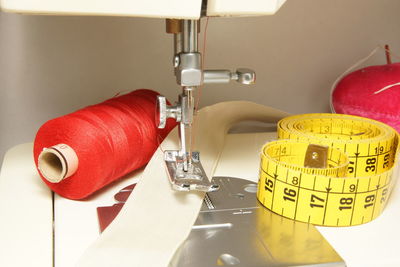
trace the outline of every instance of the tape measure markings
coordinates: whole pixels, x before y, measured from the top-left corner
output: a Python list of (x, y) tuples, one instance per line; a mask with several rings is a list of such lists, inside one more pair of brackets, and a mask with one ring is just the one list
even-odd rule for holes
[[(302, 191), (298, 190), (296, 202), (295, 202), (296, 204), (295, 208), (295, 212), (294, 217), (296, 218), (298, 206), (299, 201), (298, 201), (300, 194), (300, 192)], [(300, 172), (298, 179), (299, 180), (297, 184), (298, 184), (300, 188), (301, 182), (301, 174)], [(293, 180), (292, 181), (293, 183)]]
[[(271, 210), (286, 217), (314, 224), (332, 226), (344, 226), (360, 224), (376, 218), (382, 211), (386, 204), (393, 182), (392, 176), (398, 141), (397, 133), (390, 127), (378, 122), (354, 116), (327, 114), (308, 114), (289, 117), (279, 122), (278, 136), (285, 139), (290, 137), (295, 140), (276, 141), (268, 144), (263, 148), (261, 160), (259, 189), (257, 195), (262, 204)], [(328, 167), (322, 169), (306, 168), (299, 165), (299, 155), (304, 154), (300, 144), (305, 142), (328, 146)], [(345, 165), (343, 153), (347, 153)]]
[[(352, 211), (350, 221), (350, 225), (352, 224), (354, 216), (355, 204), (356, 202), (357, 204), (356, 199), (358, 194), (356, 192), (358, 191), (355, 191), (354, 195), (354, 199), (351, 211)], [(360, 180), (357, 180), (357, 184), (356, 187), (358, 187), (359, 181)], [(369, 181), (368, 189), (369, 191), (370, 179)], [(364, 220), (364, 215), (362, 218), (362, 223)], [(373, 213), (372, 211), (372, 215), (373, 217)], [(372, 221), (372, 218), (371, 219)]]
[[(313, 192), (317, 192), (324, 193), (328, 191), (326, 190), (318, 190), (314, 189), (315, 187), (312, 189), (306, 187), (302, 187), (297, 185), (292, 185), (294, 184), (284, 181), (280, 180), (282, 179), (277, 179), (277, 177), (271, 175), (262, 170), (265, 174), (266, 174), (271, 178), (276, 179), (281, 182), (289, 186), (294, 186), (300, 189), (304, 190), (308, 190)], [(370, 185), (367, 186), (368, 190), (364, 191), (357, 191), (358, 184), (360, 180), (357, 180), (357, 184), (353, 187), (357, 189), (355, 191), (347, 192), (346, 193), (346, 194), (355, 193), (369, 193), (374, 192), (378, 189), (381, 189), (389, 185), (390, 184), (386, 184), (380, 188), (379, 185), (375, 185), (378, 187), (376, 189), (370, 190)], [(330, 193), (333, 194), (343, 194), (345, 193), (343, 189), (341, 192), (339, 192), (331, 191), (330, 184), (332, 178), (329, 178), (328, 186), (325, 188), (329, 188)], [(343, 182), (343, 187), (344, 189), (345, 182)], [(266, 190), (270, 191), (270, 188), (266, 189)], [(380, 178), (381, 176), (382, 175), (377, 176)], [(369, 184), (371, 180), (369, 178)], [(335, 178), (333, 178), (333, 179), (337, 179)], [(315, 178), (317, 177), (316, 175)], [(272, 192), (273, 194), (273, 189)]]

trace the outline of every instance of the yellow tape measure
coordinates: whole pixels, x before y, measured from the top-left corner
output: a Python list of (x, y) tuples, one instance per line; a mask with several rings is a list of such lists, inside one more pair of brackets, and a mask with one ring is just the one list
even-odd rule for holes
[(375, 218), (383, 211), (397, 175), (395, 171), (398, 146), (398, 133), (388, 125), (372, 120), (355, 116), (334, 114), (305, 114), (288, 117), (278, 122), (278, 138), (283, 140), (270, 142), (263, 147), (261, 158), (260, 177), (257, 195), (258, 200), (267, 208), (278, 214), (288, 218), (317, 225), (332, 226), (347, 226), (356, 225), (368, 222)]

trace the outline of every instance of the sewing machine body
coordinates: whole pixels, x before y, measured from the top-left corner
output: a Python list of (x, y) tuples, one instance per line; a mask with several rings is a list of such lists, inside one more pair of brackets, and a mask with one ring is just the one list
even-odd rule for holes
[[(99, 235), (99, 228), (96, 210), (97, 206), (108, 206), (115, 203), (114, 194), (122, 188), (135, 182), (140, 175), (140, 171), (132, 174), (106, 188), (86, 201), (74, 201), (62, 198), (55, 194), (53, 203), (52, 194), (39, 178), (35, 169), (32, 158), (32, 144), (24, 144), (13, 148), (6, 154), (0, 175), (0, 211), (3, 218), (0, 229), (0, 257), (0, 266), (65, 267), (73, 266), (90, 244), (96, 240)], [(400, 216), (400, 190), (397, 186), (385, 211), (380, 217), (368, 224), (352, 227), (317, 227), (316, 235), (319, 236), (318, 230), (346, 262), (347, 266), (353, 267), (370, 266), (398, 266), (400, 259), (397, 249), (397, 241), (400, 237), (396, 219)], [(259, 159), (258, 150), (261, 145), (267, 141), (275, 138), (274, 134), (262, 133), (252, 134), (236, 134), (228, 135), (215, 175), (220, 176), (228, 176), (245, 177), (249, 179), (249, 183), (257, 181)], [(277, 232), (271, 231), (273, 241), (278, 245), (280, 240), (286, 240), (285, 232)], [(274, 225), (286, 220), (272, 213), (270, 219)], [(286, 222), (283, 228), (290, 233), (291, 229)], [(224, 259), (229, 261), (229, 255)], [(316, 244), (312, 241), (309, 245)], [(52, 226), (54, 221), (54, 233)], [(204, 252), (200, 251), (199, 256)]]
[[(142, 1), (138, 0), (128, 1), (124, 0), (104, 1), (86, 1), (72, 0), (68, 1), (60, 0), (1, 0), (0, 3), (3, 9), (11, 12), (41, 14), (62, 15), (92, 15), (150, 17), (163, 18), (196, 19), (200, 18), (202, 10), (202, 0), (192, 0), (188, 1), (182, 0), (172, 0), (168, 1), (158, 0), (154, 0)], [(208, 16), (235, 16), (258, 15), (270, 15), (275, 13), (283, 4), (287, 0), (253, 0), (249, 1), (231, 0), (208, 0), (206, 10), (204, 10)]]
[[(245, 266), (279, 266), (305, 265), (344, 266), (344, 262), (331, 246), (336, 249), (350, 266), (377, 266), (383, 263), (393, 266), (400, 264), (396, 242), (400, 237), (394, 217), (400, 216), (399, 190), (393, 193), (391, 202), (383, 216), (370, 224), (349, 228), (318, 228), (333, 246), (328, 244), (315, 227), (290, 221), (267, 211), (258, 205), (254, 198), (249, 198), (236, 192), (227, 202), (217, 202), (218, 194), (223, 195), (230, 184), (242, 188), (253, 183), (229, 180), (213, 198), (214, 211), (208, 205), (203, 208), (188, 240), (177, 253), (170, 265), (174, 267), (189, 266), (201, 266), (206, 263), (210, 266), (232, 265)], [(33, 162), (30, 144), (16, 147), (6, 155), (0, 178), (0, 210), (5, 219), (0, 228), (0, 266), (12, 266), (69, 267), (74, 265), (88, 247), (99, 235), (96, 207), (112, 205), (115, 192), (137, 180), (140, 175), (139, 171), (106, 188), (86, 201), (76, 202), (53, 195), (38, 177)], [(247, 1), (233, 0), (208, 0), (206, 7), (201, 0), (186, 1), (178, 0), (127, 1), (123, 0), (90, 2), (57, 0), (0, 0), (2, 8), (7, 11), (32, 14), (133, 16), (183, 19), (187, 21), (183, 28), (182, 50), (175, 49), (177, 81), (184, 88), (180, 99), (186, 118), (182, 123), (188, 124), (193, 116), (192, 87), (201, 85), (204, 81), (219, 82), (240, 81), (240, 71), (233, 73), (223, 70), (219, 72), (204, 72), (200, 64), (196, 38), (197, 30), (195, 21), (204, 16), (241, 16), (274, 14), (286, 0), (251, 0)], [(258, 149), (275, 135), (269, 134), (233, 135), (228, 139), (215, 175), (247, 178), (254, 183), (258, 178)], [(193, 152), (184, 148), (180, 156)], [(180, 132), (185, 136), (185, 124)], [(187, 73), (191, 79), (185, 79)]]

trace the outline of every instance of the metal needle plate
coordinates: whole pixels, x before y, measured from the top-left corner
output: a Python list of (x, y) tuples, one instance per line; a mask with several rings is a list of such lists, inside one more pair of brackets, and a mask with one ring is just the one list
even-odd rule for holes
[[(297, 222), (280, 216), (262, 207), (256, 199), (257, 184), (238, 178), (214, 177), (212, 182), (220, 186), (220, 190), (206, 194), (201, 210), (188, 238), (177, 252), (171, 262), (170, 267), (192, 267), (235, 266), (252, 267), (285, 266), (319, 266), (324, 267), (345, 266), (344, 261), (317, 230), (313, 225)], [(103, 231), (118, 213), (135, 185), (131, 185), (123, 189), (114, 196), (118, 203), (108, 207), (99, 207), (98, 212), (100, 225)]]
[(256, 199), (257, 184), (242, 179), (223, 177), (214, 177), (212, 182), (220, 185), (220, 189), (215, 192), (208, 193), (196, 222), (188, 238), (175, 255), (169, 267), (182, 267), (187, 266), (194, 267), (231, 266), (261, 267), (270, 266), (346, 266), (343, 260), (317, 230), (313, 225), (297, 222), (282, 217), (273, 213), (261, 206)]

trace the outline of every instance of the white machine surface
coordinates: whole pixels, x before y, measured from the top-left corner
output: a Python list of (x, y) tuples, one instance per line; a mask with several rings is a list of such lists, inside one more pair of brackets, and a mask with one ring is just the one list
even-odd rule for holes
[[(199, 19), (202, 11), (202, 0), (171, 0), (167, 1), (161, 0), (149, 0), (145, 1), (135, 0), (82, 0), (71, 0), (67, 1), (63, 0), (1, 0), (0, 2), (2, 7), (5, 11), (24, 13), (62, 15), (60, 14), (77, 15), (97, 15), (120, 16), (150, 17), (165, 18), (194, 19)], [(270, 15), (275, 13), (282, 5), (287, 0), (253, 0), (249, 1), (231, 0), (209, 0), (206, 12), (208, 16), (235, 16), (258, 15)]]
[[(0, 266), (15, 266), (62, 267), (73, 266), (85, 250), (99, 236), (99, 229), (96, 211), (96, 207), (112, 205), (115, 201), (113, 197), (120, 189), (134, 182), (140, 174), (140, 170), (109, 186), (86, 201), (73, 201), (54, 196), (54, 214), (52, 207), (52, 194), (40, 180), (35, 169), (32, 156), (32, 144), (24, 144), (15, 147), (6, 154), (0, 176), (0, 211), (2, 219), (0, 223)], [(400, 238), (400, 232), (397, 221), (400, 217), (400, 189), (398, 185), (393, 192), (388, 205), (382, 215), (372, 222), (359, 226), (339, 228), (333, 227), (318, 227), (318, 229), (346, 262), (348, 267), (375, 266), (400, 266), (400, 259), (397, 242)], [(252, 133), (248, 134), (229, 134), (215, 174), (219, 176), (228, 176), (244, 178), (254, 181), (258, 180), (259, 151), (261, 146), (267, 141), (275, 138), (275, 133)], [(53, 217), (55, 225), (54, 241), (52, 227)]]

